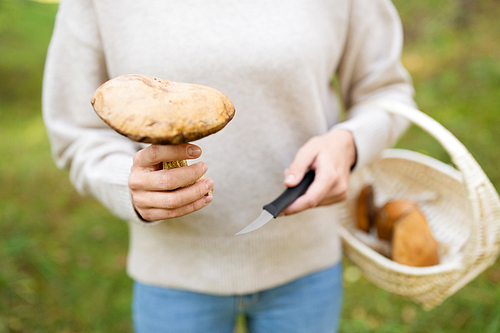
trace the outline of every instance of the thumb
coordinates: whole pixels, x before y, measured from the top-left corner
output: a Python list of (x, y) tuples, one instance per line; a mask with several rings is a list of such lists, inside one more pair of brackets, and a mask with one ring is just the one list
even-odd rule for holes
[(293, 161), (285, 171), (285, 178), (284, 182), (287, 187), (293, 187), (299, 184), (306, 172), (310, 169), (314, 162), (316, 158), (316, 150), (310, 147), (306, 143), (297, 153)]

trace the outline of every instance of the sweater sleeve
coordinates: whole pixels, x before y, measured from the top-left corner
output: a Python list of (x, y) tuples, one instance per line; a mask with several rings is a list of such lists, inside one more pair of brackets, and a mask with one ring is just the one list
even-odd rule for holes
[(408, 127), (408, 121), (398, 116), (393, 116), (382, 110), (368, 106), (367, 103), (377, 99), (392, 99), (410, 105), (415, 106), (413, 99), (414, 92), (410, 76), (400, 62), (403, 40), (402, 25), (398, 14), (390, 0), (352, 0), (351, 5), (351, 11), (347, 31), (344, 52), (337, 70), (341, 96), (346, 112), (346, 120), (334, 127), (349, 130), (353, 135), (357, 150), (357, 156), (356, 169), (375, 159), (383, 149), (392, 146)]
[(128, 221), (141, 221), (135, 212), (128, 187), (128, 179), (132, 163), (133, 154), (139, 149), (139, 145), (113, 131), (96, 115), (91, 106), (90, 99), (95, 89), (107, 79), (106, 65), (93, 6), (90, 1), (65, 0), (60, 3), (53, 34), (48, 50), (43, 83), (42, 103), (44, 120), (51, 145), (53, 157), (58, 167), (69, 169), (71, 181), (81, 194), (93, 195), (115, 215)]

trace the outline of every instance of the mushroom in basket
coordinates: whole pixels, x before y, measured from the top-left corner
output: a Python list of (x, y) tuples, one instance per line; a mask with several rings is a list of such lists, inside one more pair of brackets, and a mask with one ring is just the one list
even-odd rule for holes
[(378, 239), (382, 242), (390, 242), (390, 252), (389, 257), (396, 262), (406, 265), (420, 267), (436, 265), (439, 264), (438, 243), (433, 236), (424, 214), (415, 202), (408, 200), (390, 200), (381, 207), (377, 207), (374, 203), (374, 193), (372, 185), (367, 185), (361, 190), (356, 203), (356, 207), (357, 225), (359, 229), (368, 233), (375, 229)]

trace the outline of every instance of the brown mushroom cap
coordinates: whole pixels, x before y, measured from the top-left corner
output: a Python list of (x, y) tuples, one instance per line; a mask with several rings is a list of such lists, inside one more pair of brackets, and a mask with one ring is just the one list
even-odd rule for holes
[(371, 227), (374, 222), (376, 211), (376, 207), (374, 201), (374, 191), (372, 185), (368, 185), (363, 187), (358, 196), (355, 207), (356, 211), (356, 217), (357, 227), (365, 232), (369, 232)]
[(116, 131), (136, 141), (158, 144), (180, 144), (199, 139), (219, 131), (233, 118), (235, 110), (233, 105), (226, 95), (215, 89), (207, 86), (170, 81), (144, 75), (131, 74), (117, 77), (102, 84), (93, 94), (91, 102), (97, 114), (111, 127)]
[(394, 224), (400, 219), (408, 214), (414, 210), (419, 210), (417, 204), (411, 201), (405, 200), (394, 200), (386, 203), (382, 208), (378, 210), (375, 216), (375, 223), (377, 234), (379, 238), (388, 241), (392, 239), (393, 231)]
[(438, 242), (434, 238), (423, 213), (418, 209), (413, 209), (406, 215), (399, 220), (394, 226), (394, 234), (392, 242), (392, 258), (394, 261), (405, 265), (419, 267), (431, 266), (439, 264)]

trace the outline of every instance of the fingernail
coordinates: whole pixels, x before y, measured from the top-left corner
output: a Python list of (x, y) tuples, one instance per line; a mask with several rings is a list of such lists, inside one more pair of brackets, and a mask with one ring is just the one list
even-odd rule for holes
[(208, 169), (208, 165), (204, 163), (202, 165), (202, 169), (204, 173), (206, 173)]
[(293, 174), (290, 174), (286, 176), (285, 179), (285, 183), (289, 183), (294, 181), (295, 177)]
[(198, 157), (201, 153), (201, 149), (199, 147), (191, 145), (187, 148), (187, 152), (190, 157)]
[(204, 201), (206, 205), (207, 204), (211, 202), (213, 198), (213, 196), (210, 192), (208, 195), (204, 197)]
[(208, 179), (205, 181), (206, 189), (209, 191), (213, 188), (214, 182), (212, 179)]

